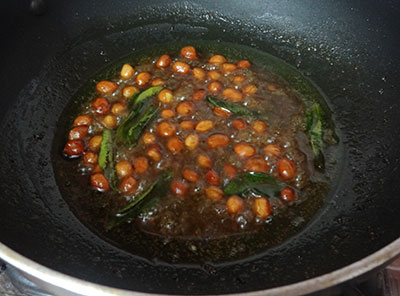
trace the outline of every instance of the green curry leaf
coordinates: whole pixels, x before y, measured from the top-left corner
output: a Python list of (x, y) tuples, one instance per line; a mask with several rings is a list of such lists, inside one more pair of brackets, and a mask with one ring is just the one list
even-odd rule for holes
[(227, 184), (224, 189), (224, 193), (227, 195), (238, 195), (242, 196), (246, 195), (250, 193), (254, 193), (271, 197), (279, 195), (282, 189), (288, 186), (284, 183), (279, 181), (274, 177), (263, 173), (251, 172), (253, 173), (245, 173), (234, 179)]
[(115, 170), (114, 163), (114, 154), (113, 135), (112, 131), (108, 129), (103, 129), (102, 140), (100, 147), (98, 163), (108, 181), (109, 181), (111, 188), (116, 191), (119, 191), (117, 186), (118, 182), (118, 177)]
[(141, 104), (128, 115), (128, 116), (121, 124), (118, 128), (116, 134), (116, 138), (117, 142), (131, 145), (132, 146), (136, 146), (141, 135), (152, 119), (154, 119), (159, 109), (158, 107), (154, 107), (151, 102), (148, 104)]
[(309, 135), (312, 149), (314, 156), (314, 162), (315, 166), (321, 169), (325, 168), (325, 161), (323, 153), (324, 144), (323, 139), (323, 122), (325, 114), (323, 110), (319, 104), (315, 103), (307, 110), (306, 117), (306, 125), (307, 131)]
[(170, 181), (172, 177), (171, 173), (165, 170), (149, 187), (134, 198), (128, 205), (123, 208), (114, 216), (110, 218), (109, 223), (107, 228), (111, 229), (124, 223), (131, 219), (135, 218), (141, 213), (151, 207), (164, 197), (168, 193), (169, 189)]
[(99, 154), (98, 163), (101, 169), (104, 170), (110, 161), (112, 157), (112, 132), (108, 129), (104, 129), (103, 132), (102, 137), (102, 141), (100, 146), (100, 150)]
[(139, 139), (143, 131), (148, 125), (155, 116), (159, 108), (154, 107), (150, 102), (145, 102), (145, 100), (158, 94), (162, 90), (162, 86), (154, 86), (156, 87), (151, 87), (142, 92), (134, 94), (129, 100), (130, 106), (129, 108), (130, 112), (123, 122), (121, 123), (117, 129), (116, 136), (116, 141), (119, 143), (128, 144), (132, 146), (136, 146)]
[(163, 88), (162, 86), (153, 86), (155, 87), (151, 87), (139, 93), (139, 92), (135, 94), (130, 98), (129, 103), (130, 103), (132, 107), (131, 109), (133, 109), (141, 103), (146, 99), (153, 96), (157, 95)]
[(214, 97), (208, 96), (207, 95), (206, 99), (208, 102), (214, 106), (222, 108), (227, 110), (237, 115), (242, 116), (248, 116), (266, 120), (267, 116), (260, 111), (258, 110), (253, 110), (242, 106), (238, 104), (219, 99)]

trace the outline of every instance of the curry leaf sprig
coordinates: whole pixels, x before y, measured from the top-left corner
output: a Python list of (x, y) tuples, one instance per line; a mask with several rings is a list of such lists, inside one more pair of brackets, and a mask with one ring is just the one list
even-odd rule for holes
[(289, 185), (279, 181), (275, 177), (259, 172), (251, 172), (249, 173), (245, 173), (239, 176), (231, 181), (225, 186), (224, 191), (225, 195), (238, 195), (243, 197), (253, 193), (260, 195), (264, 195), (270, 197), (278, 196), (283, 189)]
[(163, 87), (161, 86), (153, 86), (155, 87), (151, 87), (141, 92), (138, 92), (132, 96), (129, 100), (129, 104), (131, 105), (130, 110), (132, 110), (134, 109), (147, 98), (152, 97), (156, 95), (161, 91)]
[(324, 144), (323, 139), (323, 120), (325, 115), (323, 110), (319, 104), (315, 103), (306, 111), (306, 128), (310, 138), (310, 141), (314, 156), (314, 162), (315, 166), (321, 169), (325, 168), (325, 159), (323, 153)]
[(117, 187), (118, 179), (117, 174), (115, 170), (114, 164), (113, 133), (110, 129), (104, 129), (102, 135), (102, 139), (100, 147), (98, 162), (99, 166), (102, 170), (105, 176), (109, 182), (113, 190), (118, 191), (118, 185)]
[(208, 102), (214, 106), (222, 108), (227, 110), (237, 115), (242, 116), (248, 116), (257, 118), (262, 119), (267, 119), (267, 116), (260, 111), (247, 108), (235, 103), (230, 102), (213, 97), (207, 95), (206, 99)]
[(106, 168), (107, 164), (111, 162), (112, 160), (112, 132), (108, 129), (104, 129), (102, 135), (102, 139), (100, 147), (98, 163), (101, 169), (103, 170)]
[(155, 204), (167, 194), (169, 190), (170, 182), (172, 176), (170, 172), (164, 171), (150, 186), (134, 198), (128, 205), (123, 208), (115, 215), (110, 218), (107, 229), (111, 229), (124, 223), (136, 217), (141, 213), (148, 209)]
[(152, 87), (140, 93), (138, 93), (131, 97), (129, 101), (130, 107), (129, 106), (130, 113), (120, 125), (117, 129), (116, 136), (116, 141), (119, 143), (127, 144), (131, 146), (136, 146), (139, 139), (141, 135), (144, 130), (148, 125), (155, 117), (157, 113), (159, 108), (154, 106), (151, 101), (146, 103), (145, 100), (156, 95), (161, 91), (162, 87), (158, 86), (156, 87)]
[(141, 135), (144, 130), (148, 125), (155, 117), (159, 109), (158, 107), (154, 107), (152, 103), (148, 104), (142, 105), (136, 109), (131, 112), (125, 120), (118, 128), (116, 134), (116, 138), (117, 142), (127, 144), (131, 146), (136, 146)]

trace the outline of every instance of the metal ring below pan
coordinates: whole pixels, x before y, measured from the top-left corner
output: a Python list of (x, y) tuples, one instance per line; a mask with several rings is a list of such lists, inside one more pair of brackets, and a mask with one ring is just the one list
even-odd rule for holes
[[(147, 295), (146, 293), (124, 290), (105, 286), (89, 282), (60, 273), (37, 263), (21, 255), (0, 243), (0, 257), (10, 264), (14, 266), (33, 278), (32, 280), (45, 290), (60, 295), (74, 296), (77, 295), (94, 295), (99, 296), (122, 295)], [(385, 247), (365, 258), (335, 271), (304, 281), (280, 287), (265, 290), (243, 293), (241, 295), (256, 296), (265, 295), (267, 292), (269, 296), (281, 295), (289, 296), (294, 295), (302, 295), (322, 290), (342, 283), (358, 277), (383, 265), (393, 259), (400, 254), (400, 238)], [(153, 294), (157, 296), (162, 294)]]

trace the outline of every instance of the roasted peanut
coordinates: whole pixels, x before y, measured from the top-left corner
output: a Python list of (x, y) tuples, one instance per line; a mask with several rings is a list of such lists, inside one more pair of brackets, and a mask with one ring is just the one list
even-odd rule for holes
[(294, 177), (296, 170), (296, 168), (293, 162), (290, 160), (286, 158), (283, 158), (279, 160), (277, 164), (277, 169), (280, 176), (285, 179), (291, 179)]
[(160, 68), (165, 68), (169, 66), (171, 62), (171, 59), (169, 55), (165, 54), (161, 56), (160, 56), (158, 60), (156, 62), (156, 67), (162, 69)]
[(196, 131), (201, 133), (206, 132), (210, 130), (214, 127), (214, 123), (210, 120), (205, 120), (198, 122), (195, 128)]
[(278, 145), (274, 144), (269, 144), (265, 146), (263, 150), (265, 156), (274, 157), (275, 157), (279, 156), (282, 151), (282, 150)]
[(176, 136), (174, 136), (169, 139), (167, 143), (167, 148), (172, 154), (176, 154), (180, 152), (182, 149), (184, 145), (182, 141)]
[(212, 81), (208, 86), (209, 91), (214, 94), (215, 94), (221, 91), (223, 86), (222, 85), (219, 81)]
[(240, 85), (245, 81), (245, 77), (242, 75), (238, 75), (234, 77), (233, 81), (235, 85)]
[(198, 146), (199, 142), (199, 136), (196, 134), (189, 134), (185, 139), (185, 143), (186, 147), (190, 150), (193, 150)]
[(213, 112), (216, 116), (223, 117), (229, 117), (231, 114), (232, 113), (228, 110), (223, 108), (217, 107), (216, 106), (213, 110)]
[(243, 100), (243, 96), (241, 92), (240, 91), (233, 88), (227, 88), (223, 90), (223, 95), (229, 100), (233, 102), (239, 102)]
[(220, 177), (218, 173), (214, 170), (209, 170), (206, 174), (206, 179), (208, 183), (214, 185), (218, 185), (220, 181)]
[(196, 49), (192, 46), (185, 46), (187, 47), (183, 47), (180, 52), (182, 56), (183, 57), (189, 60), (195, 60), (199, 57), (197, 57), (197, 53)]
[(223, 191), (219, 188), (215, 186), (211, 186), (205, 189), (206, 195), (206, 196), (212, 200), (213, 200), (217, 201), (222, 199), (223, 197)]
[(148, 72), (142, 72), (138, 74), (137, 73), (136, 80), (136, 84), (139, 86), (144, 86), (149, 83), (152, 77), (150, 73)]
[(117, 119), (115, 115), (112, 114), (108, 114), (110, 115), (106, 115), (103, 119), (102, 122), (104, 126), (111, 129), (116, 127), (117, 125)]
[(184, 178), (185, 179), (190, 182), (197, 182), (199, 178), (199, 176), (195, 171), (188, 169), (184, 169), (182, 173), (182, 174)]
[(264, 133), (267, 128), (267, 124), (265, 122), (258, 120), (257, 120), (252, 123), (253, 130), (258, 133)]
[(161, 136), (165, 137), (169, 137), (175, 134), (176, 132), (176, 130), (175, 126), (171, 123), (167, 121), (163, 121), (159, 123), (157, 127), (157, 133)]
[(247, 122), (242, 119), (236, 119), (232, 122), (232, 126), (236, 129), (239, 130), (244, 130), (248, 126)]
[(138, 157), (133, 161), (133, 165), (136, 173), (141, 174), (146, 172), (149, 166), (148, 161), (149, 160), (145, 157)]
[(295, 199), (295, 193), (293, 189), (289, 187), (284, 187), (286, 188), (282, 189), (280, 196), (283, 201), (289, 202)]
[(92, 174), (90, 179), (91, 183), (91, 186), (95, 189), (101, 192), (108, 191), (110, 187), (107, 178), (101, 173), (97, 173), (93, 175)]
[(118, 84), (114, 82), (108, 81), (100, 81), (96, 86), (97, 91), (102, 94), (111, 94), (115, 92), (118, 88)]
[(237, 64), (238, 68), (248, 68), (252, 65), (251, 64), (248, 60), (240, 60), (242, 61), (238, 61)]
[(76, 117), (76, 119), (74, 121), (74, 125), (75, 127), (80, 126), (90, 126), (92, 124), (93, 120), (91, 116), (89, 115), (83, 115)]
[(139, 89), (137, 87), (133, 86), (128, 86), (124, 87), (122, 91), (122, 95), (126, 98), (129, 98), (133, 96), (133, 95), (139, 91)]
[(63, 151), (65, 155), (69, 157), (70, 158), (75, 158), (81, 156), (84, 150), (85, 146), (83, 141), (81, 140), (71, 140), (66, 143), (66, 144)]
[(133, 76), (135, 71), (133, 67), (132, 66), (128, 64), (124, 64), (121, 70), (120, 75), (123, 79), (128, 79), (132, 77)]
[(224, 167), (224, 173), (225, 175), (228, 179), (232, 179), (236, 177), (237, 173), (237, 172), (234, 166), (230, 165), (231, 164), (226, 164)]
[(96, 152), (99, 151), (101, 144), (102, 140), (102, 136), (100, 135), (99, 135), (92, 137), (89, 141), (89, 147), (91, 150)]
[(122, 192), (126, 193), (130, 193), (134, 192), (137, 188), (139, 184), (137, 180), (133, 177), (131, 176), (126, 176), (121, 182), (119, 187)]
[(87, 136), (88, 132), (88, 127), (86, 126), (77, 126), (70, 130), (68, 137), (69, 140), (77, 140), (82, 139)]
[(183, 181), (179, 180), (173, 180), (170, 187), (173, 194), (179, 197), (184, 197), (189, 187), (188, 184)]
[(152, 80), (151, 85), (154, 86), (162, 86), (166, 84), (166, 81), (160, 78), (156, 78)]
[(260, 157), (254, 157), (256, 158), (252, 158), (246, 161), (246, 165), (245, 166), (247, 171), (256, 172), (261, 172), (265, 173), (268, 172), (269, 168), (269, 167), (264, 159)]
[(193, 103), (189, 101), (184, 101), (180, 103), (179, 103), (176, 108), (177, 113), (178, 113), (181, 115), (188, 115), (194, 113), (195, 107)]
[(174, 98), (173, 93), (171, 90), (167, 89), (164, 89), (160, 91), (157, 97), (158, 97), (158, 100), (163, 103), (170, 103), (173, 99)]
[(216, 70), (212, 70), (210, 71), (209, 71), (207, 75), (210, 80), (217, 80), (221, 78), (221, 74), (217, 71)]
[(237, 67), (236, 66), (235, 64), (229, 63), (224, 63), (223, 65), (222, 63), (221, 69), (222, 73), (227, 74), (229, 74), (235, 71)]
[(143, 144), (147, 145), (154, 144), (156, 140), (156, 136), (152, 133), (148, 132), (145, 132), (142, 137), (142, 140)]
[(259, 198), (255, 198), (253, 204), (253, 211), (256, 215), (259, 218), (264, 220), (268, 218), (271, 214), (272, 211), (269, 200), (266, 198), (261, 197)]
[(190, 65), (184, 62), (178, 61), (173, 64), (172, 67), (174, 71), (175, 72), (179, 74), (186, 74), (190, 72)]
[(161, 117), (165, 119), (167, 119), (175, 116), (175, 112), (173, 110), (169, 109), (165, 109), (161, 111)]
[(257, 85), (251, 84), (248, 85), (243, 88), (243, 93), (246, 95), (254, 95), (257, 91), (258, 90), (256, 86)]
[(111, 111), (112, 113), (117, 116), (122, 114), (126, 109), (126, 105), (122, 103), (116, 103), (112, 106)]
[(96, 99), (92, 104), (93, 110), (97, 113), (103, 115), (107, 114), (110, 111), (111, 105), (108, 99), (100, 97), (101, 98), (96, 98)]
[(97, 164), (98, 160), (98, 155), (95, 153), (91, 151), (88, 151), (83, 154), (83, 163), (87, 165), (93, 165)]
[(162, 159), (162, 155), (160, 150), (161, 150), (159, 146), (157, 145), (153, 145), (147, 150), (146, 155), (153, 160), (153, 161), (158, 162)]
[(131, 164), (128, 160), (119, 160), (115, 166), (115, 169), (119, 177), (120, 178), (121, 178), (132, 175), (133, 173), (133, 168)]
[(208, 62), (215, 65), (220, 65), (226, 62), (227, 61), (225, 57), (221, 55), (215, 55), (211, 57)]
[(198, 67), (194, 67), (196, 68), (193, 68), (192, 73), (193, 71), (193, 77), (196, 79), (201, 80), (205, 80), (206, 78), (206, 73), (204, 69)]
[(189, 120), (185, 120), (180, 123), (180, 127), (184, 130), (190, 130), (194, 129), (195, 125), (195, 123), (194, 122)]
[(236, 144), (234, 147), (234, 151), (239, 157), (246, 158), (250, 157), (255, 155), (256, 151), (254, 147), (246, 143), (241, 142), (241, 143)]
[(197, 160), (198, 164), (202, 167), (208, 168), (211, 167), (212, 163), (211, 158), (204, 154), (200, 154), (199, 156), (198, 154)]
[(226, 203), (227, 211), (228, 213), (233, 214), (237, 214), (241, 211), (242, 211), (244, 207), (244, 203), (242, 199), (238, 196), (234, 195), (229, 197)]
[(193, 101), (201, 101), (205, 98), (206, 94), (206, 91), (201, 89), (196, 91), (195, 91), (193, 95)]
[(229, 143), (229, 138), (225, 134), (215, 133), (217, 134), (210, 135), (207, 140), (207, 143), (210, 148), (215, 148), (227, 146)]

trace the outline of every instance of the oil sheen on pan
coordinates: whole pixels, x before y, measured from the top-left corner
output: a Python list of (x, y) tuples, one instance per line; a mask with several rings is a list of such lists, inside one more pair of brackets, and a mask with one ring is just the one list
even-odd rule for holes
[(225, 47), (221, 44), (191, 43), (170, 45), (125, 57), (103, 71), (80, 89), (61, 117), (58, 134), (63, 134), (64, 143), (55, 143), (53, 159), (58, 183), (65, 199), (78, 218), (88, 227), (109, 242), (134, 254), (167, 262), (182, 263), (208, 261), (218, 262), (235, 260), (255, 255), (287, 240), (305, 227), (322, 207), (331, 188), (337, 166), (339, 140), (330, 113), (317, 89), (299, 73), (274, 57), (240, 46)]

